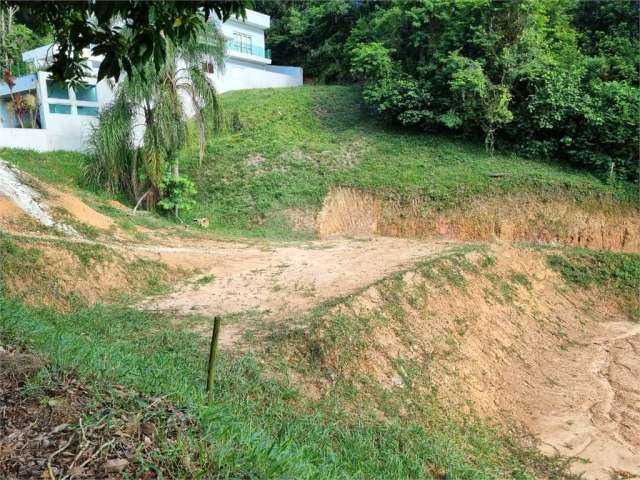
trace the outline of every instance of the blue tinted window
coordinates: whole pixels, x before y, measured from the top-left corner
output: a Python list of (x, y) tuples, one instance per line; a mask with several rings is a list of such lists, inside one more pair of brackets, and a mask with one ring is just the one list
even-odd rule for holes
[(49, 98), (65, 99), (69, 99), (69, 93), (68, 88), (65, 84), (50, 82), (52, 81), (47, 81), (47, 93)]
[(49, 111), (50, 113), (63, 114), (71, 114), (71, 106), (69, 105), (53, 104), (49, 104)]
[(87, 116), (98, 116), (98, 109), (97, 107), (77, 106), (77, 111), (78, 115)]
[(76, 100), (83, 101), (93, 102), (97, 102), (97, 98), (96, 87), (93, 85), (88, 85), (84, 86), (79, 86), (75, 88)]

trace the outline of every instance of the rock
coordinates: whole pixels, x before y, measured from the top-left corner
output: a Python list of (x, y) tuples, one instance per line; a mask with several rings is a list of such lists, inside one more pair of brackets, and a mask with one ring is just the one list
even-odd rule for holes
[(129, 464), (128, 460), (124, 459), (114, 459), (112, 460), (107, 460), (104, 466), (106, 473), (118, 473), (123, 471)]

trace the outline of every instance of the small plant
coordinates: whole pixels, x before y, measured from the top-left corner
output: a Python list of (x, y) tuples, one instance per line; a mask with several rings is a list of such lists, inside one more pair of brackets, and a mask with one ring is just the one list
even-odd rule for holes
[[(8, 110), (14, 114), (21, 128), (35, 128), (36, 126), (37, 101), (35, 96), (29, 93), (25, 94), (20, 94), (18, 93), (13, 95), (12, 99), (8, 104)], [(28, 117), (28, 125), (25, 127), (25, 117)]]
[(194, 206), (195, 202), (193, 198), (197, 192), (192, 181), (185, 177), (179, 176), (166, 175), (161, 184), (161, 188), (164, 194), (164, 198), (157, 204), (161, 209), (167, 212), (173, 212), (178, 219), (179, 217), (179, 212), (183, 210), (189, 210)]
[(201, 277), (195, 282), (200, 285), (205, 285), (210, 283), (214, 281), (215, 280), (215, 276), (213, 275), (206, 275), (202, 277)]
[(243, 129), (243, 124), (238, 110), (237, 109), (230, 112), (228, 119), (228, 128), (231, 133), (237, 133)]

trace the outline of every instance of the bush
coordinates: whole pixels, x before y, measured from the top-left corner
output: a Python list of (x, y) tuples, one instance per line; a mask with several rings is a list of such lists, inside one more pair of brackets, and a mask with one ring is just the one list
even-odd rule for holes
[(185, 177), (166, 174), (161, 184), (161, 188), (164, 198), (157, 203), (158, 207), (167, 212), (174, 212), (177, 218), (180, 211), (185, 211), (191, 209), (195, 204), (194, 196), (197, 193), (193, 182)]
[(492, 148), (494, 140), (530, 156), (559, 159), (606, 174), (637, 181), (640, 173), (637, 144), (640, 114), (638, 77), (640, 43), (637, 22), (640, 7), (635, 2), (601, 2), (592, 8), (591, 2), (559, 2), (526, 0), (507, 2), (474, 0), (458, 3), (427, 1), (419, 4), (397, 1), (373, 10), (368, 21), (359, 21), (350, 36), (359, 41), (351, 53), (352, 75), (364, 83), (363, 100), (388, 119), (406, 125), (418, 125), (425, 129), (445, 128), (470, 134), (483, 134), (488, 147)]

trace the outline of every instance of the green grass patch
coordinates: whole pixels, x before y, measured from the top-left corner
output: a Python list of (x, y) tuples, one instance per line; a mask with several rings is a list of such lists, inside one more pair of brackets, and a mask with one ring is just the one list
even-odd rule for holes
[[(472, 197), (524, 193), (547, 198), (558, 197), (578, 200), (607, 198), (614, 202), (629, 203), (635, 193), (631, 186), (614, 186), (604, 183), (593, 175), (554, 163), (529, 160), (507, 153), (489, 155), (481, 145), (449, 137), (386, 127), (377, 122), (361, 104), (358, 90), (352, 87), (332, 86), (315, 86), (292, 89), (254, 90), (228, 93), (223, 96), (223, 104), (227, 111), (237, 112), (243, 126), (239, 130), (210, 138), (207, 146), (205, 163), (199, 167), (196, 142), (182, 152), (181, 161), (185, 172), (196, 182), (199, 203), (189, 216), (209, 218), (212, 229), (222, 233), (292, 239), (304, 233), (293, 231), (284, 213), (291, 209), (315, 213), (330, 189), (337, 186), (349, 186), (396, 197), (419, 198), (434, 209), (461, 205)], [(500, 178), (490, 177), (495, 172), (507, 174)]]
[[(208, 407), (205, 402), (206, 339), (184, 330), (170, 328), (163, 317), (122, 307), (99, 305), (64, 315), (47, 309), (28, 308), (0, 296), (0, 336), (13, 342), (19, 342), (31, 350), (46, 354), (55, 368), (74, 371), (79, 379), (98, 391), (122, 385), (149, 396), (162, 396), (198, 419), (198, 428), (191, 432), (188, 440), (202, 455), (190, 466), (193, 477), (330, 479), (357, 478), (435, 478), (482, 479), (508, 478), (521, 479), (535, 478), (530, 472), (528, 453), (521, 460), (516, 454), (520, 449), (506, 445), (491, 428), (473, 422), (462, 428), (442, 417), (428, 425), (395, 415), (392, 398), (384, 405), (389, 416), (382, 421), (374, 415), (371, 402), (365, 398), (356, 411), (345, 409), (346, 405), (360, 398), (360, 393), (345, 383), (338, 384), (334, 396), (316, 401), (305, 398), (289, 380), (285, 361), (275, 362), (266, 370), (262, 358), (248, 354), (235, 357), (222, 352), (216, 369), (215, 402)], [(408, 382), (414, 382), (416, 366), (403, 359), (397, 359)], [(344, 318), (342, 328), (337, 321), (331, 331), (352, 331), (351, 319)], [(176, 467), (179, 472), (180, 458), (177, 454)]]
[(548, 255), (548, 263), (551, 267), (560, 272), (565, 281), (570, 285), (583, 288), (598, 287), (610, 290), (624, 299), (630, 314), (636, 319), (640, 319), (640, 254), (592, 251), (584, 249), (566, 249), (561, 253), (556, 253)]
[(82, 153), (66, 151), (38, 152), (31, 150), (0, 148), (0, 159), (4, 160), (10, 163), (41, 180), (52, 184), (79, 188), (83, 185), (81, 167), (81, 162), (84, 156)]

